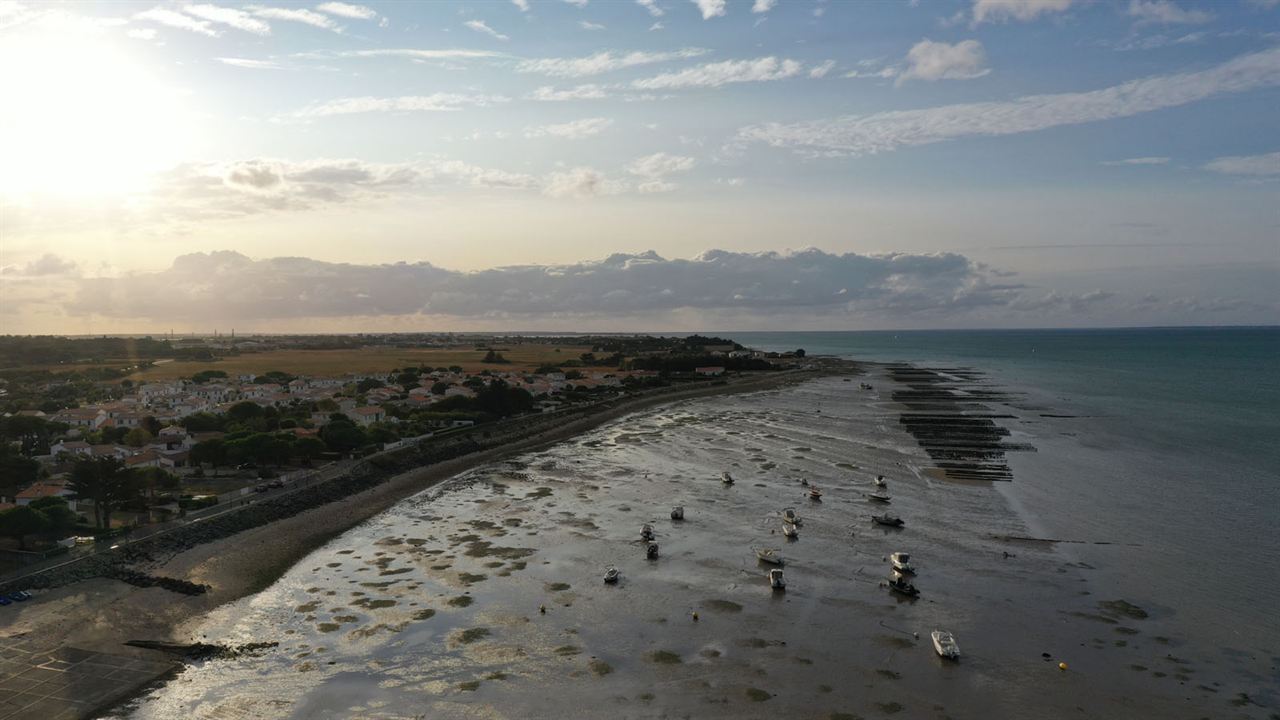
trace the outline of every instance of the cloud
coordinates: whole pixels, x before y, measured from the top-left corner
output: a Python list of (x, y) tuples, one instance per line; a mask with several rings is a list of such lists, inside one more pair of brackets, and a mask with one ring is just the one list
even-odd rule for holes
[(465, 22), (464, 25), (472, 30), (486, 34), (500, 41), (506, 41), (511, 38), (507, 35), (500, 33), (489, 26), (482, 20), (471, 20)]
[(568, 139), (578, 139), (598, 135), (613, 124), (613, 119), (598, 118), (589, 118), (563, 123), (526, 128), (524, 134), (526, 138), (553, 137)]
[(1002, 136), (1125, 117), (1196, 102), (1220, 94), (1241, 92), (1280, 85), (1280, 47), (1238, 57), (1206, 70), (1145, 78), (1098, 90), (1086, 92), (1026, 96), (1015, 100), (971, 103), (786, 124), (770, 123), (745, 127), (738, 132), (737, 144), (760, 142), (816, 155), (856, 156), (976, 136)]
[(827, 60), (821, 64), (811, 68), (809, 72), (809, 77), (815, 79), (824, 77), (836, 66), (836, 62), (833, 60)]
[(719, 87), (730, 83), (770, 81), (794, 77), (801, 72), (801, 63), (788, 59), (780, 60), (771, 56), (750, 60), (736, 60), (705, 64), (670, 73), (661, 74), (650, 78), (636, 80), (631, 83), (634, 88), (646, 90), (687, 88), (692, 87)]
[(221, 7), (209, 4), (186, 5), (183, 10), (192, 15), (216, 23), (223, 24), (247, 32), (259, 35), (270, 35), (270, 25), (239, 9)]
[(342, 2), (326, 2), (316, 6), (316, 9), (322, 12), (350, 19), (367, 20), (377, 17), (377, 12), (367, 6), (350, 4)]
[(282, 66), (273, 61), (237, 58), (218, 57), (218, 61), (232, 66), (250, 69), (281, 69)]
[(607, 28), (605, 25), (584, 20), (579, 21), (579, 27), (584, 30), (589, 31), (603, 30)]
[(647, 10), (651, 17), (661, 17), (665, 14), (663, 9), (657, 5), (656, 0), (636, 0), (636, 3)]
[(973, 40), (967, 40), (954, 44), (932, 41), (926, 38), (913, 46), (909, 51), (906, 58), (906, 68), (898, 77), (898, 85), (910, 79), (933, 81), (944, 79), (971, 79), (981, 77), (990, 73), (990, 69), (986, 67), (986, 58), (984, 48), (980, 42)]
[(497, 316), (543, 319), (553, 315), (598, 316), (634, 315), (689, 308), (701, 310), (723, 309), (762, 314), (796, 311), (817, 312), (880, 312), (901, 315), (931, 314), (1005, 305), (1017, 297), (1012, 287), (991, 284), (983, 268), (958, 254), (834, 254), (812, 249), (785, 253), (745, 253), (711, 250), (691, 259), (666, 259), (653, 252), (612, 255), (602, 260), (560, 265), (525, 265), (458, 273), (423, 262), (370, 265), (331, 263), (296, 256), (255, 260), (235, 252), (196, 253), (178, 257), (167, 270), (115, 278), (89, 278), (78, 281), (78, 293), (68, 309), (72, 314), (171, 321), (241, 321), (426, 314), (464, 317)]
[(22, 266), (6, 266), (0, 269), (0, 274), (8, 276), (35, 277), (43, 277), (61, 275), (72, 275), (78, 273), (78, 266), (76, 262), (51, 253), (46, 253), (41, 257)]
[(155, 22), (160, 24), (201, 34), (211, 37), (217, 37), (221, 34), (214, 29), (211, 23), (205, 20), (197, 19), (172, 10), (157, 6), (148, 10), (140, 12), (134, 15), (135, 19)]
[(589, 4), (589, 0), (562, 0), (567, 4), (572, 5), (580, 9), (585, 7)]
[(333, 53), (301, 53), (293, 56), (310, 59), (340, 57), (402, 57), (418, 60), (460, 60), (504, 57), (503, 53), (487, 50), (465, 49), (423, 49), (401, 48), (381, 48), (367, 50), (345, 51)]
[(544, 58), (523, 60), (517, 64), (516, 71), (523, 73), (532, 73), (564, 78), (581, 77), (600, 74), (627, 68), (696, 57), (706, 54), (707, 50), (699, 48), (686, 48), (681, 50), (666, 52), (649, 52), (637, 51), (623, 54), (610, 51), (603, 51), (588, 56), (572, 58)]
[(713, 17), (720, 17), (725, 15), (726, 11), (726, 0), (691, 0), (698, 8), (701, 13), (704, 20), (707, 20)]
[(1154, 156), (1152, 157), (1139, 157), (1110, 161), (1102, 161), (1101, 164), (1107, 166), (1136, 166), (1167, 165), (1172, 158), (1160, 156)]
[(326, 15), (305, 9), (283, 8), (251, 5), (246, 7), (246, 10), (255, 16), (268, 19), (300, 23), (339, 33), (343, 33), (343, 28)]
[(691, 157), (673, 155), (663, 152), (652, 154), (635, 160), (627, 166), (627, 171), (631, 174), (653, 180), (659, 179), (669, 174), (687, 172), (695, 166), (695, 159)]
[(1139, 24), (1202, 24), (1211, 21), (1214, 16), (1210, 13), (1199, 10), (1186, 10), (1176, 5), (1169, 0), (1131, 0), (1128, 10), (1129, 15), (1136, 18)]
[(463, 180), (473, 188), (511, 190), (509, 189), (530, 189), (538, 186), (538, 181), (533, 176), (521, 173), (514, 173), (492, 168), (485, 168), (458, 161), (440, 161), (431, 165), (431, 172), (438, 175)]
[(528, 12), (529, 8), (528, 0), (511, 0), (512, 4), (516, 6), (521, 12)]
[(1280, 151), (1271, 153), (1249, 156), (1227, 156), (1216, 158), (1205, 165), (1204, 169), (1223, 174), (1260, 177), (1271, 177), (1280, 176)]
[(526, 96), (529, 100), (542, 101), (568, 101), (607, 98), (609, 94), (604, 86), (593, 84), (583, 84), (571, 88), (559, 89), (548, 86), (539, 87)]
[(754, 13), (766, 13), (773, 9), (777, 5), (777, 0), (756, 0), (753, 4), (751, 12)]
[(625, 183), (607, 178), (604, 174), (590, 167), (576, 167), (567, 171), (551, 173), (542, 189), (545, 195), (556, 198), (575, 198), (580, 199), (621, 193), (627, 189)]
[(1098, 289), (1082, 293), (1068, 293), (1056, 291), (1051, 291), (1039, 297), (1021, 296), (1011, 301), (1008, 305), (1010, 309), (1021, 312), (1043, 312), (1049, 310), (1065, 310), (1076, 314), (1086, 312), (1091, 308), (1115, 297), (1115, 294)]
[(154, 40), (157, 36), (157, 31), (153, 28), (132, 28), (126, 31), (127, 37), (143, 40)]
[(974, 0), (971, 12), (974, 26), (985, 22), (1005, 22), (1011, 20), (1026, 22), (1047, 14), (1067, 11), (1072, 5), (1074, 0)]
[(508, 102), (510, 98), (494, 95), (473, 95), (450, 93), (436, 93), (426, 96), (374, 97), (369, 96), (363, 97), (341, 98), (311, 105), (293, 112), (287, 117), (298, 118), (311, 118), (375, 112), (434, 112), (457, 111), (467, 106), (483, 107)]

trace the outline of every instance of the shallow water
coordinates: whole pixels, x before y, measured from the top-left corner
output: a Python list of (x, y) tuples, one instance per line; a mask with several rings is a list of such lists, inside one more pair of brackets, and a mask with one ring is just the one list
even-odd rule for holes
[[(448, 485), (411, 498), (310, 555), (264, 592), (223, 607), (199, 631), (223, 644), (277, 641), (280, 647), (251, 656), (200, 663), (121, 713), (134, 718), (347, 717), (754, 717), (783, 710), (807, 716), (1022, 717), (1033, 706), (1038, 717), (1166, 717), (1175, 712), (1222, 717), (1265, 717), (1229, 702), (1239, 690), (1259, 696), (1252, 658), (1227, 658), (1190, 644), (1172, 623), (1134, 617), (1089, 579), (1089, 569), (1053, 544), (1009, 545), (990, 536), (1032, 532), (991, 485), (941, 482), (922, 472), (929, 462), (897, 423), (897, 407), (878, 392), (857, 392), (857, 383), (831, 378), (777, 391), (696, 400), (644, 411), (563, 444), (460, 476)], [(890, 551), (912, 552), (921, 599), (903, 600), (881, 587)], [(868, 517), (885, 509), (864, 499), (875, 474), (885, 474), (903, 530), (875, 527)], [(787, 591), (771, 591), (751, 548), (780, 547), (786, 559)], [(958, 665), (938, 660), (927, 640), (937, 626), (954, 632), (966, 656)], [(791, 505), (804, 519), (798, 542), (783, 539), (778, 513)], [(638, 533), (645, 522), (655, 527), (661, 557), (646, 561)], [(608, 564), (623, 572), (617, 586), (601, 582)], [(821, 503), (808, 500), (803, 480), (825, 491)], [(686, 508), (683, 523), (667, 518), (676, 503)], [(722, 469), (734, 473), (735, 485), (718, 482)]]

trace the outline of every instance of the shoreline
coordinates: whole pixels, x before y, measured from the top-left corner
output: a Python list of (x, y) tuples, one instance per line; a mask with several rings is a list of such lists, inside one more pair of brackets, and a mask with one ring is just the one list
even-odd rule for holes
[(772, 390), (824, 376), (858, 373), (858, 364), (835, 360), (818, 367), (744, 378), (624, 400), (612, 407), (580, 417), (508, 444), (402, 472), (361, 492), (221, 538), (173, 552), (169, 557), (138, 565), (149, 573), (209, 586), (209, 591), (200, 595), (183, 595), (155, 587), (141, 588), (103, 577), (81, 580), (42, 592), (34, 602), (22, 606), (0, 633), (0, 644), (27, 645), (21, 651), (42, 654), (72, 648), (143, 660), (173, 662), (172, 671), (120, 686), (113, 698), (88, 710), (83, 716), (91, 717), (127, 701), (181, 667), (180, 661), (166, 653), (124, 645), (131, 640), (189, 643), (209, 640), (192, 635), (192, 630), (211, 610), (264, 590), (307, 555), (338, 536), (404, 500), (471, 469), (567, 440), (624, 416), (650, 407), (707, 397)]

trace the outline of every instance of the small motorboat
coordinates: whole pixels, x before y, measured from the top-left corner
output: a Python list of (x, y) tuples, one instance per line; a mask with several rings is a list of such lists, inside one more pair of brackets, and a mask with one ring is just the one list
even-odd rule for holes
[(910, 557), (909, 553), (901, 552), (894, 552), (889, 557), (891, 565), (896, 572), (904, 574), (915, 574), (916, 570), (910, 563)]
[(789, 539), (798, 539), (798, 528), (793, 524), (783, 523), (782, 534)]
[(799, 526), (803, 523), (800, 517), (799, 517), (794, 508), (785, 508), (782, 512), (782, 518), (785, 523)]
[(887, 583), (888, 587), (892, 592), (896, 592), (905, 596), (913, 598), (920, 596), (919, 590), (902, 576), (896, 573)]
[(684, 510), (683, 506), (676, 506), (671, 509), (670, 516), (672, 520), (684, 520)]
[(783, 570), (779, 568), (774, 568), (769, 571), (767, 576), (771, 587), (775, 590), (785, 590), (786, 584), (783, 575)]
[(780, 550), (771, 548), (755, 548), (754, 552), (758, 559), (763, 562), (778, 565), (783, 565), (784, 561)]
[(878, 475), (873, 481), (873, 483), (876, 487), (883, 488), (887, 488), (887, 483), (883, 475)]
[(728, 471), (724, 471), (721, 476), (721, 480), (723, 484), (728, 485), (734, 485), (734, 480), (732, 476)]
[(958, 660), (960, 656), (960, 651), (953, 635), (949, 632), (940, 630), (936, 630), (931, 633), (933, 644), (938, 655), (946, 659), (954, 660)]
[(646, 545), (646, 557), (649, 559), (656, 559), (659, 554), (659, 546), (655, 543), (651, 542)]
[(648, 524), (644, 524), (642, 528), (640, 533), (641, 539), (646, 541), (654, 539), (654, 532), (652, 526)]
[(815, 486), (811, 486), (808, 491), (808, 495), (810, 500), (817, 501), (821, 501), (823, 493), (819, 488)]
[(891, 504), (891, 498), (888, 494), (881, 492), (874, 492), (867, 495), (870, 500), (886, 504)]
[(894, 527), (903, 527), (905, 523), (901, 518), (889, 515), (888, 513), (881, 515), (874, 515), (870, 517), (874, 522), (880, 525)]
[(604, 583), (611, 584), (617, 583), (620, 577), (620, 573), (614, 566), (609, 566), (606, 570), (604, 576)]

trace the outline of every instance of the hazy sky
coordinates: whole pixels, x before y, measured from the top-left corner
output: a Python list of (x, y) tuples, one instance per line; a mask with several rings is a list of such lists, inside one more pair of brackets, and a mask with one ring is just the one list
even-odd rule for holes
[(811, 0), (522, 0), (480, 3), (38, 3), (0, 1), (0, 332), (251, 331), (478, 329), (824, 329), (1274, 323), (1280, 316), (1280, 0), (1242, 2), (1025, 0), (826, 2)]

